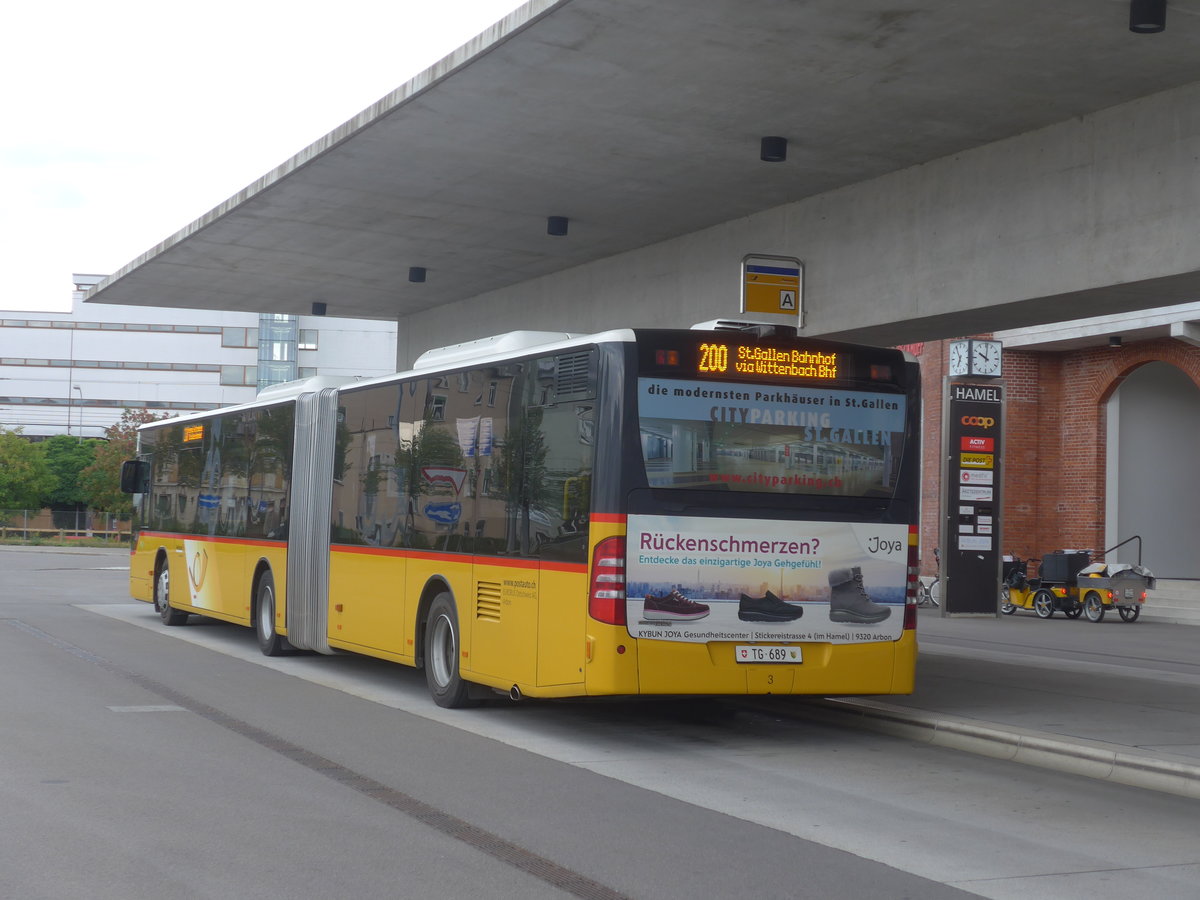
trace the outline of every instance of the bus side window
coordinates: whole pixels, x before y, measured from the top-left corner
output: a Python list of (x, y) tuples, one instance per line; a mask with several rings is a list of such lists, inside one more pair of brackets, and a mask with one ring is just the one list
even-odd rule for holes
[(404, 518), (401, 496), (409, 470), (406, 463), (408, 444), (401, 436), (411, 434), (411, 426), (401, 418), (402, 393), (398, 384), (377, 386), (343, 394), (338, 414), (335, 452), (331, 540), (336, 543), (389, 547), (400, 546), (403, 539)]
[(405, 493), (407, 542), (413, 548), (469, 553), (474, 542), (470, 530), (463, 527), (464, 507), (469, 501), (472, 487), (467, 481), (473, 464), (464, 445), (464, 431), (459, 421), (471, 405), (468, 393), (448, 390), (449, 376), (440, 375), (418, 380), (414, 411), (418, 417), (411, 425), (411, 436), (402, 448), (407, 481)]
[(571, 403), (567, 402), (540, 410), (539, 445), (544, 453), (541, 465), (542, 476), (533, 499), (538, 529), (533, 551), (538, 557), (556, 561), (585, 563), (587, 559), (587, 543), (591, 493), (591, 478), (594, 449), (594, 403)]

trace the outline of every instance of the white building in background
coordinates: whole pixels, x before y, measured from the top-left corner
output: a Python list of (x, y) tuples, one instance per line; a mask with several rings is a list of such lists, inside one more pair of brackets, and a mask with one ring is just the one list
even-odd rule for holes
[(71, 312), (0, 312), (0, 427), (22, 427), (27, 436), (42, 437), (64, 434), (99, 437), (130, 408), (177, 414), (251, 401), (263, 386), (315, 375), (374, 377), (394, 371), (396, 356), (396, 323), (335, 317), (261, 315), (257, 313), (92, 304), (83, 304), (83, 292), (105, 276), (76, 274)]

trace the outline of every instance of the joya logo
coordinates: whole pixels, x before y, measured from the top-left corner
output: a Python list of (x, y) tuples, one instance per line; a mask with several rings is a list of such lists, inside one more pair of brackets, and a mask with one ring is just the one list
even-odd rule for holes
[(887, 540), (879, 536), (872, 536), (868, 541), (868, 551), (873, 554), (888, 554), (901, 551), (904, 546), (904, 542), (897, 540)]
[(188, 574), (194, 591), (198, 592), (203, 588), (208, 562), (206, 550), (200, 549), (195, 554), (188, 568)]
[(961, 424), (967, 426), (977, 426), (985, 428), (992, 428), (995, 424), (995, 419), (990, 417), (966, 416), (961, 417)]

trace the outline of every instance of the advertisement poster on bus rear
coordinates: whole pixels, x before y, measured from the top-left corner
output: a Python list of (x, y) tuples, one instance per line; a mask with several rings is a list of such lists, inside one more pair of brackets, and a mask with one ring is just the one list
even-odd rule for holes
[(629, 515), (627, 547), (627, 613), (630, 633), (639, 638), (700, 642), (732, 640), (815, 641), (849, 643), (897, 640), (902, 633), (908, 558), (908, 529), (906, 525), (787, 521), (678, 516)]

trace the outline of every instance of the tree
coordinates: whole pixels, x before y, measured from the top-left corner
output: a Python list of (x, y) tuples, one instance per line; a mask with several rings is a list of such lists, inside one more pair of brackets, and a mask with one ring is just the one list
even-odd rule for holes
[(55, 435), (41, 443), (48, 465), (57, 478), (57, 486), (43, 498), (40, 505), (51, 507), (55, 515), (56, 527), (72, 527), (69, 520), (73, 514), (77, 523), (79, 514), (86, 512), (86, 500), (79, 482), (80, 473), (94, 462), (97, 439), (83, 441), (68, 435)]
[(80, 473), (80, 486), (87, 503), (94, 509), (106, 511), (126, 520), (132, 515), (132, 505), (130, 497), (120, 491), (120, 475), (122, 463), (136, 456), (137, 429), (140, 425), (161, 418), (145, 409), (125, 409), (122, 414), (121, 420), (105, 430), (105, 441), (95, 448), (95, 461)]
[(47, 462), (44, 450), (26, 439), (20, 427), (10, 430), (0, 427), (0, 510), (41, 508), (43, 498), (52, 492), (57, 484), (57, 479)]

